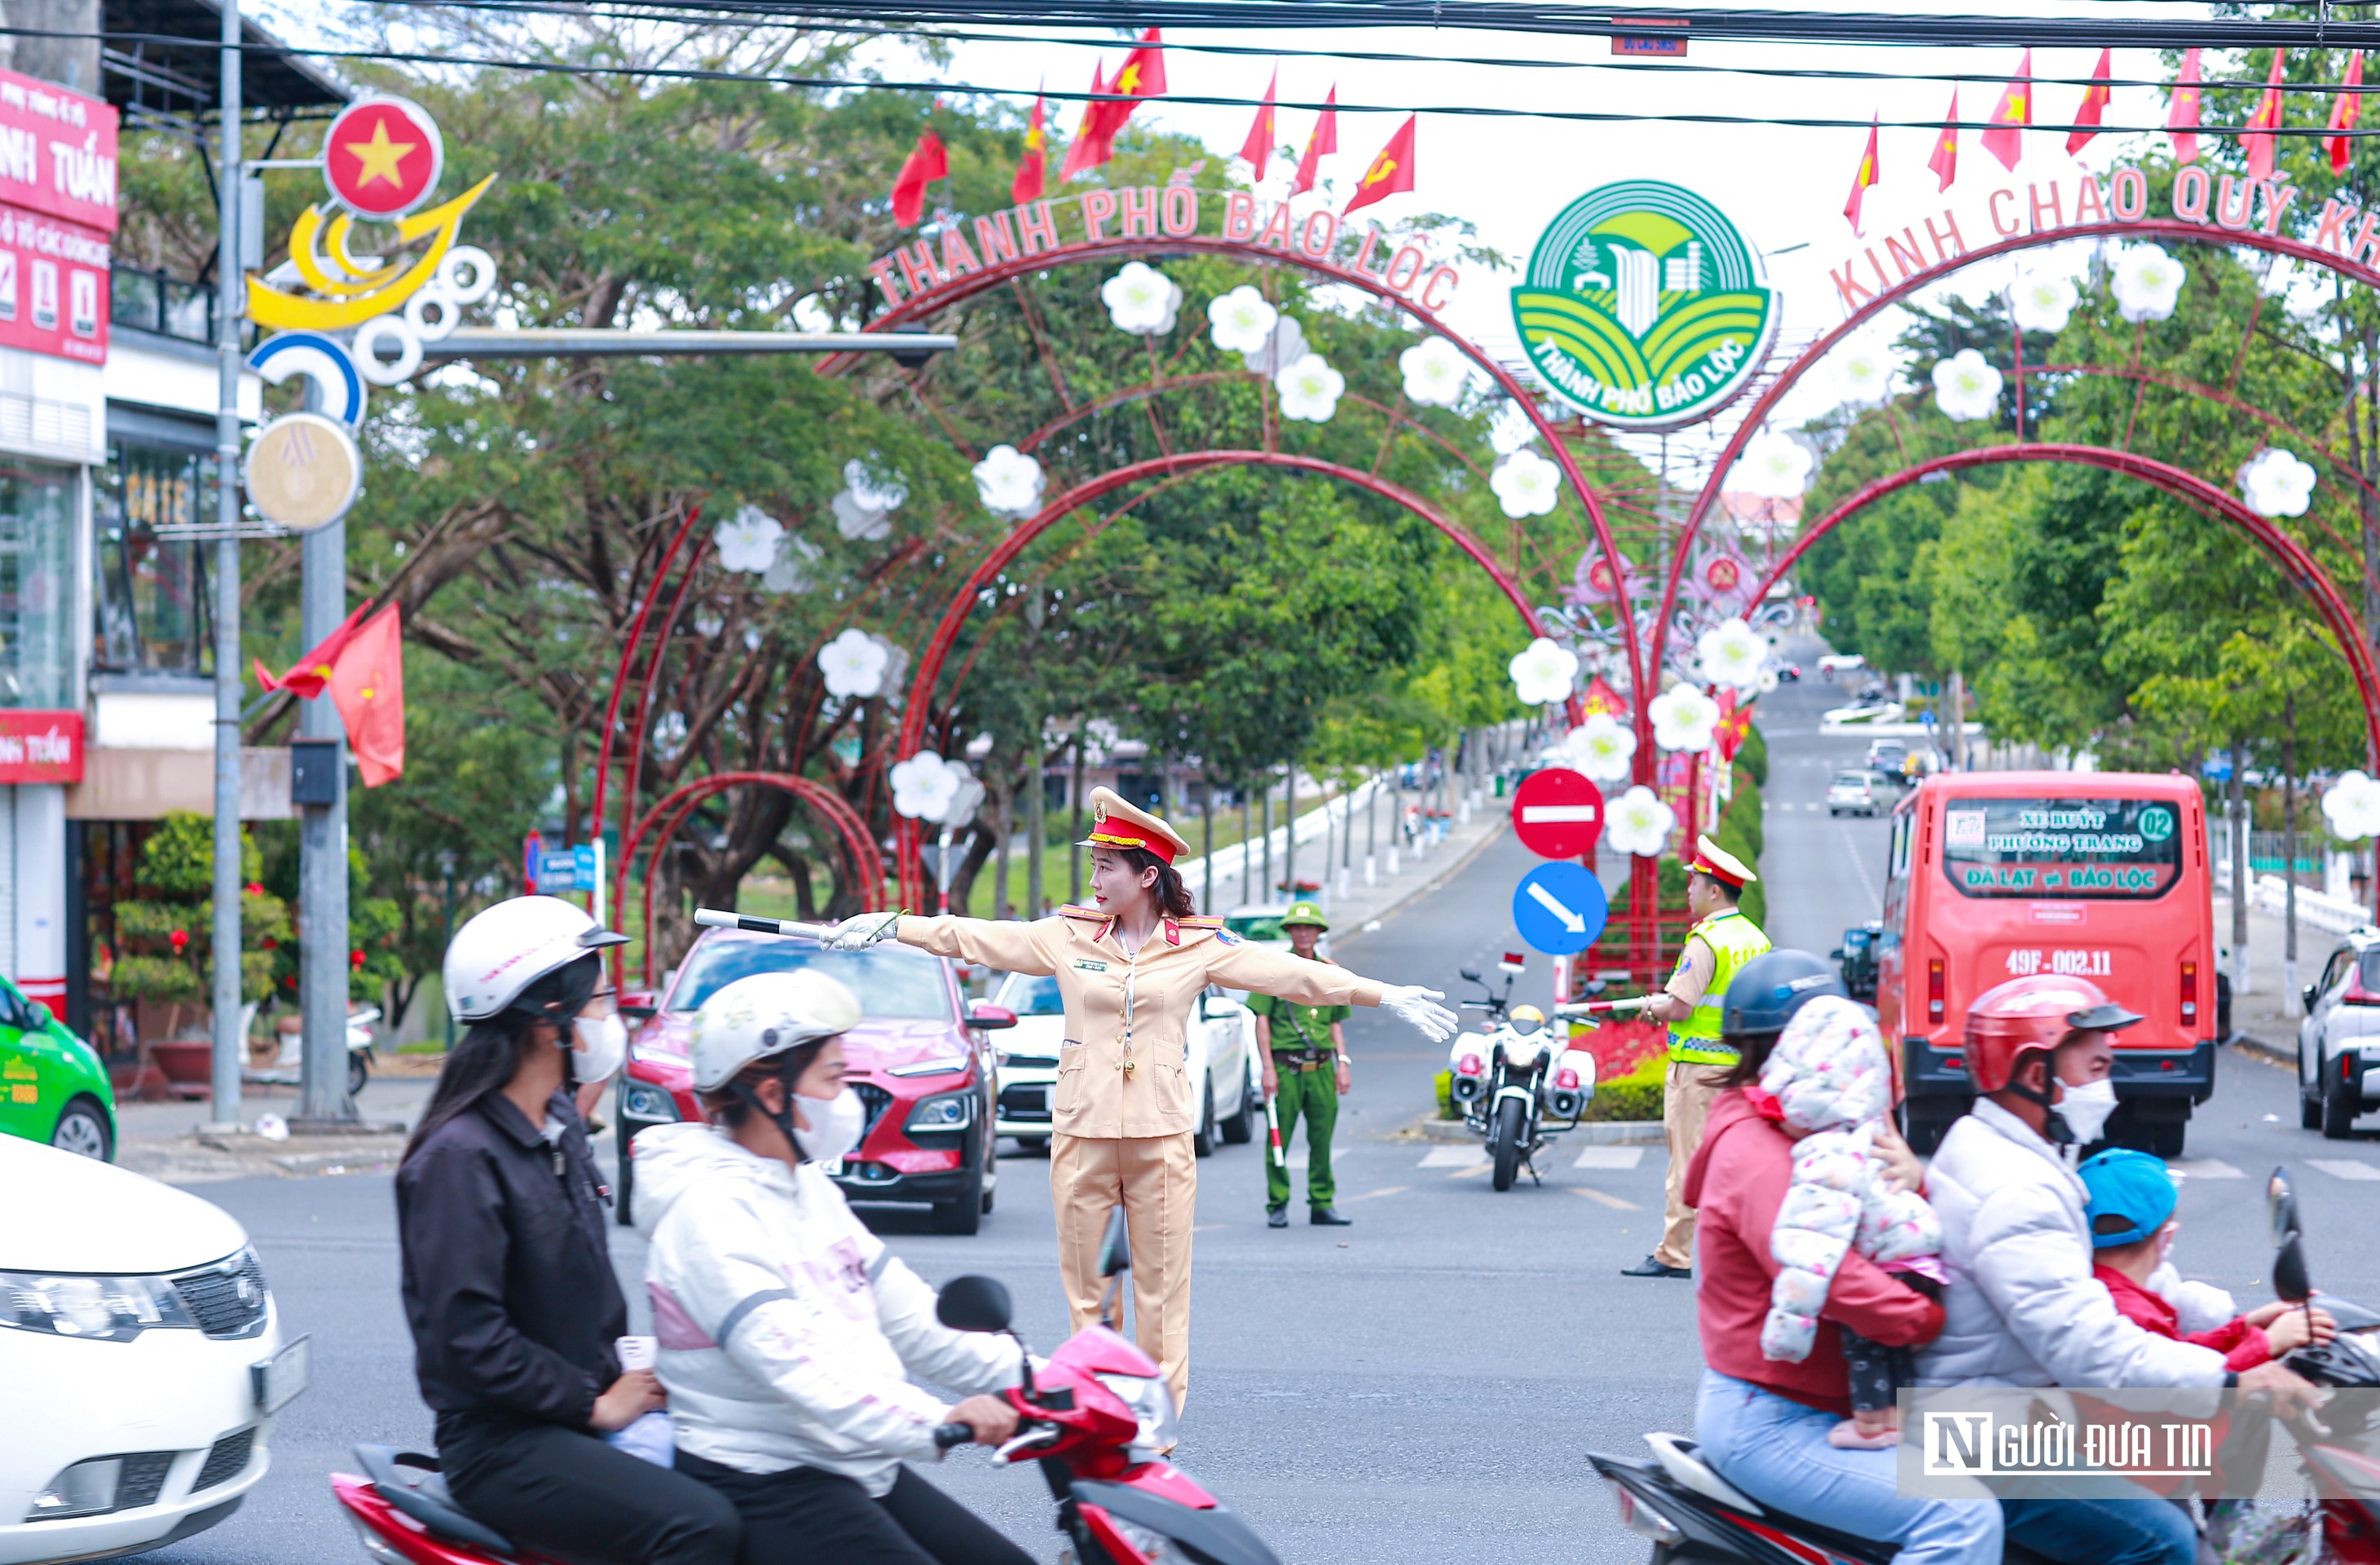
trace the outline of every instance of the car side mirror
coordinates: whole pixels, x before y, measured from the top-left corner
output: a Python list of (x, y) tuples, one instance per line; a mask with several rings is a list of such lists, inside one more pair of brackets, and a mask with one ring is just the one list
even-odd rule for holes
[(971, 1006), (968, 1016), (968, 1025), (986, 1030), (1003, 1030), (1018, 1025), (1018, 1016), (1009, 1008), (984, 1002), (978, 1002)]
[(54, 1020), (54, 1015), (44, 1002), (35, 1001), (29, 1003), (34, 1030), (44, 1030), (51, 1025)]
[(1124, 1208), (1120, 1203), (1111, 1211), (1103, 1240), (1099, 1259), (1099, 1275), (1103, 1278), (1111, 1278), (1129, 1271), (1131, 1265), (1128, 1233)]
[(2303, 988), (2302, 994), (2305, 1008), (2310, 1012), (2318, 1002), (2321, 992), (2319, 984), (2308, 984)]
[(659, 1010), (659, 998), (656, 991), (648, 990), (621, 991), (616, 1000), (616, 1008), (621, 1017), (633, 1021), (641, 1021), (650, 1018)]
[(1465, 980), (1475, 983), (1483, 981), (1481, 975), (1475, 968), (1466, 966), (1459, 969), (1459, 976)]
[(955, 1330), (981, 1333), (997, 1333), (1008, 1330), (1014, 1314), (1011, 1295), (1002, 1282), (982, 1275), (964, 1275), (953, 1279), (942, 1287), (937, 1301), (937, 1317), (942, 1325)]
[(1843, 960), (1845, 955), (1843, 948), (1839, 947), (1830, 951), (1828, 954), (1830, 959), (1840, 962)]

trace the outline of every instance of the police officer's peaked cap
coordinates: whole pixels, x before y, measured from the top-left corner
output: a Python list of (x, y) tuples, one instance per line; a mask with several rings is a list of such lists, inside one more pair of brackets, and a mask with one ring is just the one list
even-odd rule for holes
[(1093, 819), (1090, 835), (1078, 845), (1090, 847), (1143, 848), (1169, 865), (1190, 848), (1186, 841), (1161, 819), (1132, 804), (1110, 788), (1099, 786), (1090, 793)]

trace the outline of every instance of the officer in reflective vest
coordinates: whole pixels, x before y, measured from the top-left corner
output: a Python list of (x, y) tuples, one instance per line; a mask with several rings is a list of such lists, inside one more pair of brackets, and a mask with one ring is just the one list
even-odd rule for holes
[(1644, 1261), (1622, 1270), (1625, 1276), (1690, 1279), (1695, 1214), (1682, 1198), (1685, 1171), (1699, 1144), (1708, 1109), (1738, 1052), (1722, 1041), (1722, 1004), (1732, 977), (1746, 962), (1770, 950), (1769, 938), (1736, 907), (1743, 887), (1757, 879), (1751, 868), (1701, 835), (1689, 871), (1686, 895), (1689, 913), (1695, 918), (1664, 992), (1645, 1004), (1643, 1014), (1669, 1024), (1669, 1057), (1664, 1095), (1664, 1122), (1670, 1160), (1665, 1196), (1665, 1222), (1659, 1244)]

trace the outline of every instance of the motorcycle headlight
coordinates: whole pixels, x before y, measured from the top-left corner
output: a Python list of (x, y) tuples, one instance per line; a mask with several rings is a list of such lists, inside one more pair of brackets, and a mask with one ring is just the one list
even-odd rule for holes
[(920, 1100), (905, 1122), (907, 1132), (945, 1132), (961, 1130), (972, 1123), (975, 1099), (973, 1093), (953, 1093)]
[(1132, 1410), (1140, 1425), (1134, 1445), (1157, 1452), (1170, 1449), (1177, 1441), (1177, 1413), (1170, 1389), (1162, 1379), (1099, 1373), (1096, 1378)]
[(196, 1325), (169, 1279), (162, 1276), (67, 1276), (0, 1271), (0, 1326), (78, 1339), (115, 1341), (129, 1341), (144, 1329), (168, 1328), (196, 1328)]

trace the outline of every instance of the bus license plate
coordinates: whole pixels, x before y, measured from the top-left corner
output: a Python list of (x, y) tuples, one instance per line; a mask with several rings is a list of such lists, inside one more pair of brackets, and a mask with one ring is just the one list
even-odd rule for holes
[(2006, 963), (2006, 972), (2014, 977), (2029, 977), (2046, 973), (2063, 977), (2101, 977), (2112, 976), (2112, 952), (2106, 950), (2066, 949), (2015, 949), (2009, 952)]

